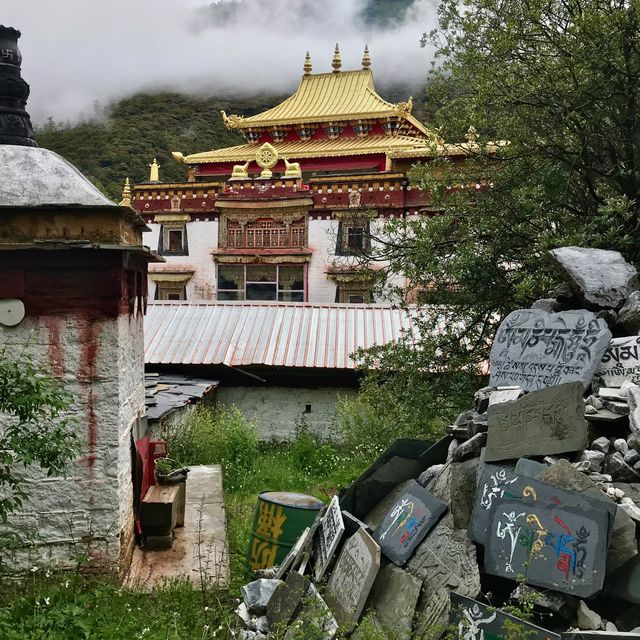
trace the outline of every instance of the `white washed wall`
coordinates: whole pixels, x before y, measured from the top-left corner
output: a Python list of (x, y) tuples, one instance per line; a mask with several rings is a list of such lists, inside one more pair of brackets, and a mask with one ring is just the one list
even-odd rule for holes
[(94, 565), (117, 569), (125, 561), (133, 543), (133, 517), (130, 437), (132, 425), (144, 410), (142, 315), (134, 319), (125, 315), (115, 319), (89, 320), (75, 316), (27, 318), (17, 326), (0, 330), (0, 339), (12, 353), (20, 353), (26, 344), (26, 352), (45, 369), (54, 368), (75, 400), (70, 412), (78, 438), (79, 454), (62, 476), (47, 478), (38, 468), (30, 468), (28, 474), (30, 499), (9, 519), (8, 528), (20, 535), (23, 546), (4, 556), (9, 565), (18, 570), (35, 566), (49, 566), (53, 563), (73, 564), (80, 555), (87, 555)]
[[(336, 402), (339, 396), (354, 396), (356, 392), (353, 388), (345, 387), (296, 388), (272, 386), (266, 387), (227, 387), (222, 385), (217, 389), (216, 396), (218, 403), (228, 406), (235, 405), (250, 420), (256, 423), (261, 440), (292, 440), (295, 436), (297, 423), (304, 416), (312, 432), (324, 439), (332, 439), (335, 435)], [(311, 404), (311, 412), (305, 413), (305, 404)]]

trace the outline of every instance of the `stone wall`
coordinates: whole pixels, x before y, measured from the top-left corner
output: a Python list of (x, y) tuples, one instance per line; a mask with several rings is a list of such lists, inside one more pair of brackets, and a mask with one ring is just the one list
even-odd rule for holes
[[(218, 403), (229, 406), (234, 405), (239, 408), (248, 419), (256, 422), (260, 438), (264, 440), (290, 440), (295, 437), (296, 426), (304, 417), (312, 432), (324, 439), (329, 439), (335, 436), (335, 428), (336, 402), (339, 396), (353, 396), (357, 392), (351, 387), (330, 387), (308, 388), (243, 386), (227, 387), (223, 386), (219, 387), (216, 393)], [(306, 412), (306, 405), (310, 405), (310, 411)]]
[(69, 412), (78, 436), (78, 456), (61, 476), (48, 478), (38, 469), (28, 469), (30, 499), (9, 519), (9, 527), (19, 533), (22, 544), (7, 559), (16, 571), (36, 565), (73, 564), (81, 556), (88, 556), (92, 565), (115, 569), (127, 562), (133, 546), (133, 517), (131, 463), (131, 427), (144, 412), (143, 343), (142, 315), (134, 316), (124, 313), (115, 318), (90, 318), (84, 315), (70, 313), (67, 317), (57, 316), (26, 317), (18, 326), (0, 328), (0, 341), (16, 356), (24, 351), (46, 370), (62, 381), (75, 400)]

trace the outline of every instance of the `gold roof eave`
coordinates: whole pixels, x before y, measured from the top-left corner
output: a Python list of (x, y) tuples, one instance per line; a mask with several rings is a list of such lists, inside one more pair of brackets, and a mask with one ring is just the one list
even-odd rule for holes
[(222, 114), (224, 123), (227, 128), (236, 130), (253, 129), (300, 124), (307, 124), (388, 118), (397, 118), (405, 120), (423, 134), (428, 135), (428, 130), (415, 118), (411, 115), (411, 101), (397, 104), (390, 103), (381, 97), (375, 90), (371, 68), (354, 71), (342, 71), (338, 73), (304, 74), (295, 93), (271, 109), (249, 117)]
[[(327, 157), (337, 157), (353, 155), (367, 155), (383, 153), (391, 155), (394, 150), (416, 150), (423, 155), (433, 148), (424, 139), (415, 137), (397, 135), (388, 137), (384, 136), (377, 137), (357, 138), (317, 139), (318, 140), (274, 143), (279, 156), (297, 160), (306, 158)], [(254, 160), (256, 152), (260, 147), (261, 143), (248, 143), (241, 145), (189, 155), (182, 159), (187, 164), (221, 163)]]

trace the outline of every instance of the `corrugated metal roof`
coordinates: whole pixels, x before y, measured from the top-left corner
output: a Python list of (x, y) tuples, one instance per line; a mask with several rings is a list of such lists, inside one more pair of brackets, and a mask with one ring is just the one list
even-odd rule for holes
[(349, 356), (357, 350), (395, 341), (404, 330), (417, 330), (406, 312), (383, 305), (285, 303), (213, 302), (209, 303), (157, 302), (149, 305), (145, 319), (145, 363), (150, 364), (185, 364), (238, 366), (255, 365), (308, 368), (356, 369), (355, 363)]

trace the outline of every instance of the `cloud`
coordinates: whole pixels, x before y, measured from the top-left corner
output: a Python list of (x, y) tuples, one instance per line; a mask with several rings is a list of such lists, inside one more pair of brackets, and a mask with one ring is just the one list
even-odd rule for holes
[(40, 122), (50, 116), (62, 121), (73, 120), (84, 114), (90, 114), (95, 101), (105, 104), (112, 100), (146, 90), (168, 89), (191, 93), (282, 92), (294, 89), (301, 75), (305, 52), (310, 51), (315, 72), (330, 71), (334, 44), (339, 41), (344, 69), (359, 68), (364, 43), (368, 43), (372, 55), (374, 74), (379, 81), (418, 81), (425, 78), (432, 53), (418, 46), (420, 34), (433, 26), (437, 0), (415, 0), (403, 19), (383, 28), (365, 25), (360, 16), (363, 0), (244, 0), (236, 16), (224, 24), (212, 24), (210, 14), (199, 8), (200, 0), (2, 0), (2, 21), (22, 31), (23, 75), (32, 88), (29, 110), (35, 122)]

